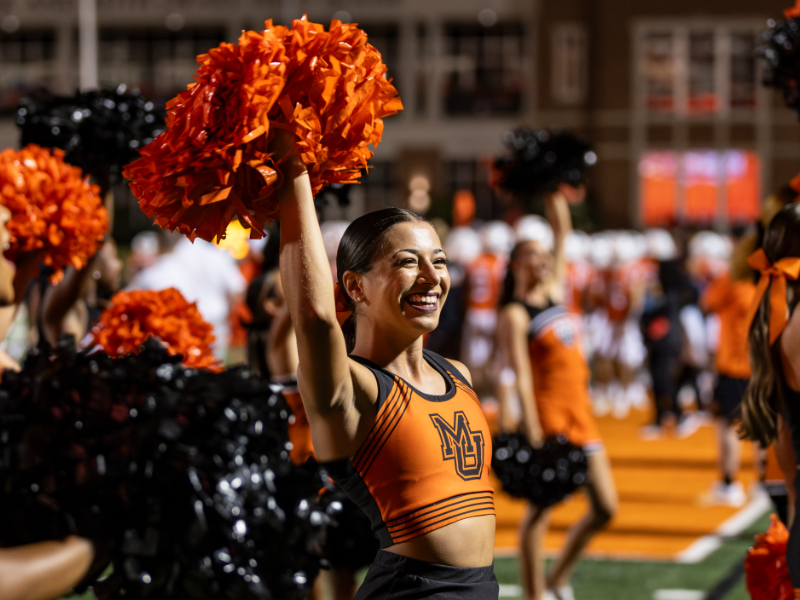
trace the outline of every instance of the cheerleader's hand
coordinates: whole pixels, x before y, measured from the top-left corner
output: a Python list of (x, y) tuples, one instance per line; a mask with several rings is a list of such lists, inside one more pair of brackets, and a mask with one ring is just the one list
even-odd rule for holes
[(527, 427), (526, 436), (528, 440), (532, 447), (539, 448), (543, 445), (545, 440), (543, 432), (541, 427), (538, 423)]
[(306, 169), (297, 147), (298, 138), (294, 133), (276, 127), (272, 139), (269, 144), (269, 150), (275, 163), (287, 179), (294, 175), (296, 171), (305, 171)]
[(558, 190), (564, 197), (569, 204), (574, 205), (582, 204), (586, 196), (586, 189), (584, 185), (573, 186), (569, 184), (563, 183), (559, 185)]

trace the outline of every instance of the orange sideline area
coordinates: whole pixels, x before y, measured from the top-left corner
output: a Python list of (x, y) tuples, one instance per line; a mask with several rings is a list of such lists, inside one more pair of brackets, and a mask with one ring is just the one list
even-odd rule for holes
[[(644, 441), (639, 436), (639, 428), (648, 422), (649, 414), (633, 410), (627, 419), (619, 420), (609, 416), (597, 420), (611, 461), (620, 501), (618, 513), (608, 527), (594, 538), (588, 548), (588, 555), (659, 560), (681, 560), (681, 555), (700, 538), (714, 533), (722, 524), (743, 509), (724, 506), (704, 506), (700, 499), (718, 477), (716, 445), (713, 426), (705, 425), (690, 437), (681, 440), (670, 436), (654, 441)], [(518, 546), (518, 525), (524, 513), (525, 503), (498, 491), (496, 495), (497, 521), (496, 550), (498, 554), (516, 553)], [(546, 541), (547, 553), (555, 553), (563, 544), (568, 527), (583, 515), (587, 505), (583, 495), (579, 493), (555, 507)], [(742, 442), (742, 468), (739, 478), (746, 491), (756, 479), (753, 450), (750, 443)], [(499, 491), (499, 482), (495, 480), (495, 489)]]

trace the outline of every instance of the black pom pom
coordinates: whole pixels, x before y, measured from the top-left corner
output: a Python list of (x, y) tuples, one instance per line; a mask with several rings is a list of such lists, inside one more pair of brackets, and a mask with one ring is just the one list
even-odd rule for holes
[(501, 482), (503, 490), (510, 495), (528, 500), (539, 507), (544, 508), (554, 505), (573, 492), (587, 481), (588, 476), (586, 456), (581, 448), (571, 443), (563, 436), (548, 438), (540, 448), (533, 448), (522, 433), (502, 433), (493, 438), (493, 450), (492, 469)]
[(17, 111), (17, 124), (21, 130), (21, 142), (23, 146), (31, 143), (50, 148), (59, 148), (65, 151), (67, 161), (93, 176), (98, 184), (105, 188), (119, 179), (123, 167), (139, 156), (137, 150), (151, 142), (165, 127), (164, 120), (165, 114), (136, 91), (128, 92), (125, 86), (121, 85), (115, 90), (101, 90), (79, 93), (70, 97), (57, 96), (44, 92), (24, 98)]
[(769, 21), (769, 28), (762, 35), (762, 42), (758, 53), (765, 58), (764, 85), (776, 88), (782, 92), (786, 105), (800, 115), (800, 17), (783, 21)]
[(563, 183), (576, 187), (583, 184), (587, 167), (596, 162), (596, 157), (588, 143), (567, 132), (520, 128), (504, 133), (503, 140), (510, 154), (497, 159), (495, 163), (498, 185), (502, 188), (523, 198), (554, 191)]
[(356, 571), (371, 564), (380, 546), (378, 538), (372, 530), (370, 521), (363, 511), (338, 488), (333, 487), (326, 490), (320, 498), (321, 507), (330, 518), (323, 545), (323, 555), (330, 567)]
[(218, 373), (188, 369), (151, 339), (139, 355), (113, 359), (101, 353), (78, 353), (63, 345), (50, 354), (33, 350), (20, 373), (5, 372), (0, 387), (0, 506), (0, 545), (11, 546), (75, 534), (93, 539), (113, 563), (113, 576), (102, 582), (89, 580), (103, 597), (178, 599), (304, 599), (320, 568), (319, 546), (328, 516), (316, 500), (325, 480), (316, 465), (297, 467), (289, 460), (288, 420), (292, 412), (278, 389), (241, 368)]

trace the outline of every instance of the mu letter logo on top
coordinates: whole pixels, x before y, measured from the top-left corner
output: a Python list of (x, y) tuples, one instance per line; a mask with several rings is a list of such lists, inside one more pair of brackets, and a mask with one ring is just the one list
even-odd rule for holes
[(465, 412), (459, 411), (454, 413), (454, 422), (452, 426), (447, 420), (438, 414), (429, 415), (440, 437), (443, 460), (453, 460), (457, 474), (465, 481), (481, 478), (484, 459), (484, 437), (482, 431), (472, 431)]

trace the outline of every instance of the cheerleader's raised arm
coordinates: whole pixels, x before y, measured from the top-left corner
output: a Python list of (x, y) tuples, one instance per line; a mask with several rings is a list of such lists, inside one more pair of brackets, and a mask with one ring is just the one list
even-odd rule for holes
[(378, 393), (376, 380), (367, 369), (348, 358), (345, 339), (336, 317), (336, 307), (329, 265), (318, 223), (308, 173), (298, 154), (293, 154), (282, 163), (284, 182), (278, 193), (281, 225), (280, 271), (286, 297), (296, 332), (299, 356), (298, 384), (308, 416), (316, 455), (323, 461), (352, 456), (357, 449), (356, 441), (361, 430), (370, 427), (375, 414), (375, 403)]

